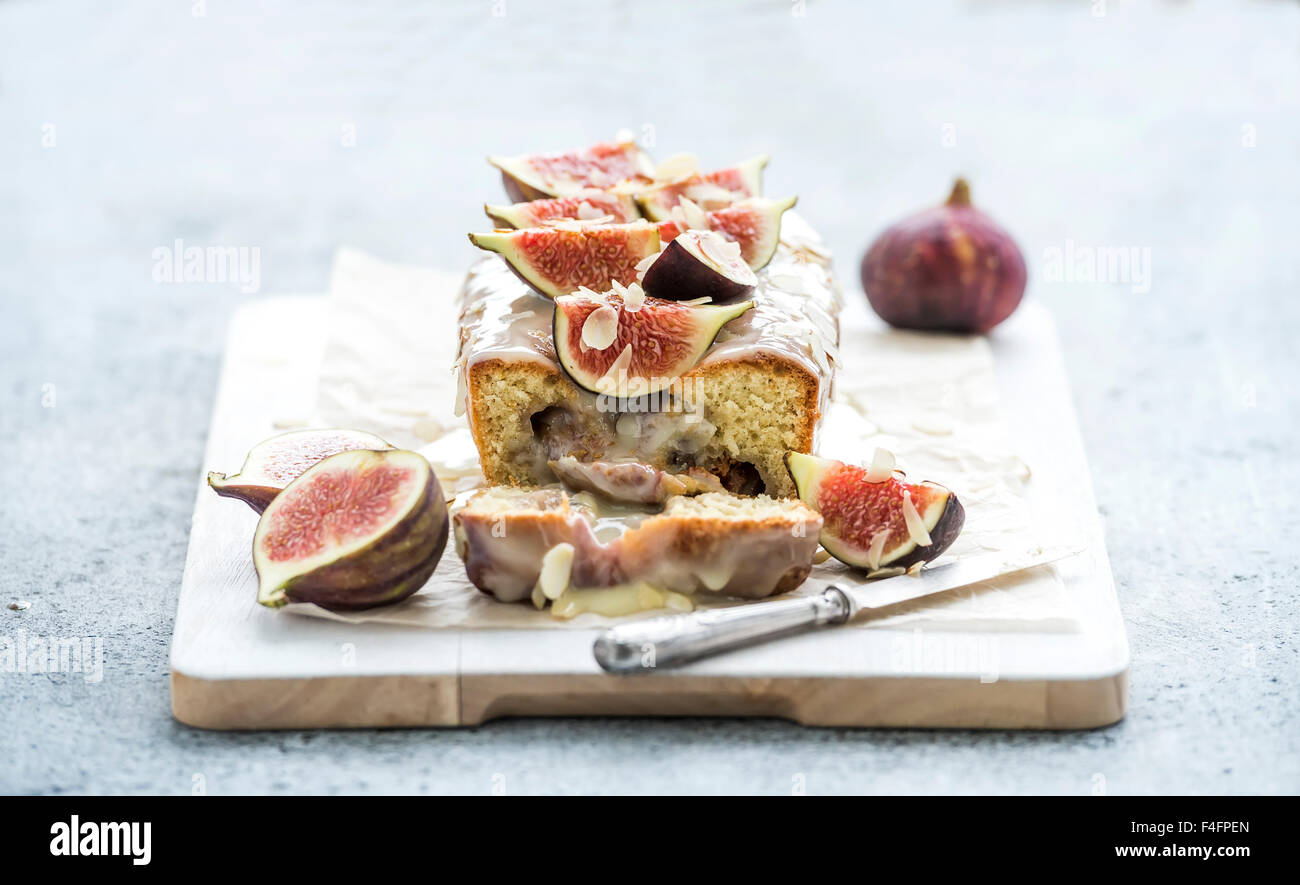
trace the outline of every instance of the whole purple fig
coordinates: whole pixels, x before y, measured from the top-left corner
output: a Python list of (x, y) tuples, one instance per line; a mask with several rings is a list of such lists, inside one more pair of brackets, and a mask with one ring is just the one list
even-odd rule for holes
[(861, 280), (869, 301), (880, 317), (897, 328), (963, 332), (987, 332), (1010, 316), (1023, 298), (1027, 276), (1024, 258), (1010, 235), (991, 218), (971, 205), (969, 183), (958, 177), (946, 203), (911, 216), (886, 229), (869, 248), (861, 264)]

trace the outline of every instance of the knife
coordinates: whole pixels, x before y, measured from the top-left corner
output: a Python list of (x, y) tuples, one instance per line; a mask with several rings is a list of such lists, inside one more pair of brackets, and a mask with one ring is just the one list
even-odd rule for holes
[(673, 667), (712, 655), (827, 626), (843, 624), (863, 610), (876, 609), (954, 589), (1059, 560), (1081, 552), (1080, 547), (1034, 548), (1021, 554), (990, 553), (922, 569), (918, 575), (899, 575), (856, 587), (829, 585), (819, 594), (784, 600), (656, 617), (608, 628), (594, 641), (593, 654), (600, 667), (612, 673), (633, 674)]

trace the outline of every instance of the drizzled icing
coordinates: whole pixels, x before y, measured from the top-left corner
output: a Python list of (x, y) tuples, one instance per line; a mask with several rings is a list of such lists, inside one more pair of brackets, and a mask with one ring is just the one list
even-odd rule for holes
[[(829, 254), (822, 248), (817, 234), (793, 212), (787, 212), (783, 220), (781, 242), (771, 263), (757, 274), (759, 282), (753, 293), (754, 308), (727, 324), (697, 366), (701, 367), (733, 360), (752, 360), (766, 356), (793, 362), (818, 379), (819, 411), (824, 413), (831, 391), (832, 368), (838, 360), (838, 320), (842, 296), (829, 268)], [(456, 369), (463, 375), (470, 365), (492, 359), (533, 362), (561, 372), (552, 337), (553, 303), (517, 278), (503, 259), (493, 254), (472, 265), (461, 294), (461, 340)]]
[(471, 582), (503, 603), (527, 599), (539, 582), (545, 557), (558, 545), (568, 545), (571, 556), (568, 590), (622, 587), (641, 582), (660, 591), (688, 594), (703, 592), (758, 599), (802, 581), (810, 569), (822, 523), (821, 517), (798, 501), (779, 502), (769, 498), (738, 499), (724, 493), (711, 493), (695, 498), (671, 497), (659, 514), (648, 508), (605, 503), (587, 494), (571, 497), (556, 487), (536, 489), (491, 488), (476, 494), (452, 517), (456, 547)]

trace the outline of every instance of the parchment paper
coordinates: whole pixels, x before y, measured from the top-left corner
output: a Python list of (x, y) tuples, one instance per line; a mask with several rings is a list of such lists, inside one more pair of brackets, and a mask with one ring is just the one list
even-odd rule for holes
[[(954, 489), (967, 510), (964, 530), (942, 561), (991, 551), (1020, 552), (1036, 545), (1023, 495), (1032, 471), (1016, 454), (1002, 427), (991, 353), (984, 338), (904, 333), (873, 325), (859, 305), (850, 303), (842, 317), (840, 355), (832, 405), (821, 430), (819, 453), (855, 462), (868, 462), (877, 445), (890, 449), (912, 480), (933, 479)], [(457, 297), (463, 274), (389, 264), (350, 248), (336, 255), (330, 290), (331, 317), (313, 423), (370, 430), (397, 445), (414, 448), (428, 457), (448, 494), (463, 494), (482, 482), (477, 455), (463, 417), (455, 416), (456, 378), (451, 368), (457, 344)], [(1059, 631), (1076, 629), (1071, 603), (1054, 568), (1045, 566), (885, 609), (854, 621), (860, 627)], [(433, 628), (590, 627), (612, 621), (592, 613), (564, 622), (524, 604), (499, 604), (471, 586), (450, 543), (435, 575), (421, 592), (399, 605), (342, 616), (308, 604), (289, 606), (291, 612), (351, 622), (381, 622)], [(816, 593), (829, 581), (869, 586), (859, 573), (828, 559), (796, 593)]]

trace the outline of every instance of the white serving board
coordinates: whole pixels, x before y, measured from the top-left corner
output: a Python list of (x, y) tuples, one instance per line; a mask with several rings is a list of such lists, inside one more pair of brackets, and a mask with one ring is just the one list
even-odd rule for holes
[[(944, 629), (939, 649), (954, 651), (956, 659), (917, 653), (900, 667), (900, 650), (924, 648), (911, 628), (826, 630), (718, 657), (676, 670), (629, 677), (609, 676), (597, 668), (590, 651), (597, 631), (588, 629), (423, 629), (371, 623), (351, 624), (295, 616), (256, 605), (252, 586), (251, 541), (256, 515), (210, 492), (202, 481), (208, 469), (229, 470), (267, 429), (309, 403), (327, 327), (323, 297), (265, 298), (242, 307), (234, 316), (197, 497), (171, 652), (173, 715), (194, 726), (231, 729), (439, 725), (470, 725), (508, 715), (775, 715), (811, 725), (1030, 728), (1083, 728), (1110, 724), (1123, 716), (1127, 699), (1127, 643), (1054, 327), (1046, 311), (1029, 303), (992, 338), (999, 392), (1012, 439), (1035, 473), (1027, 491), (1036, 524), (1052, 527), (1042, 542), (1085, 543), (1086, 553), (1058, 565), (1080, 627), (1070, 633)], [(996, 680), (970, 655), (975, 649), (995, 649)]]

